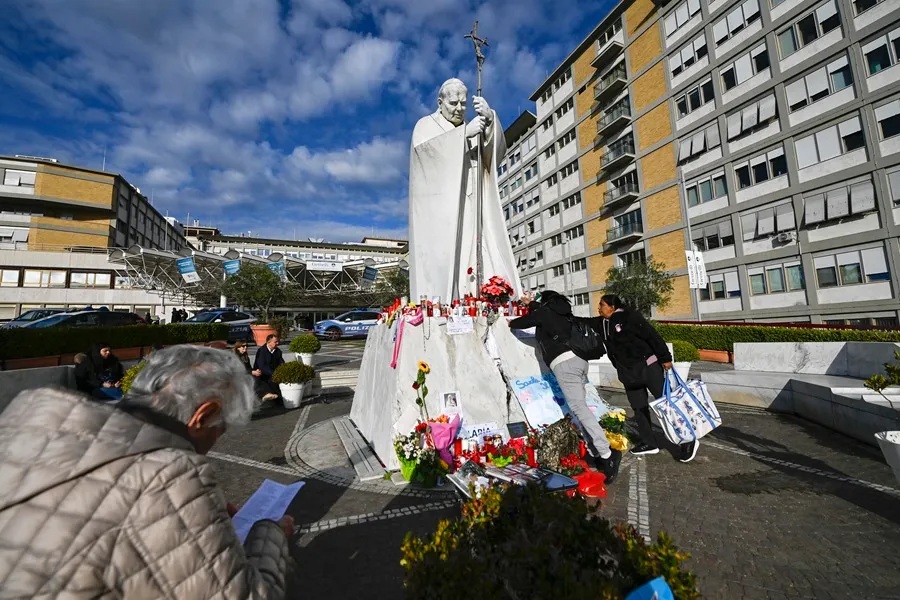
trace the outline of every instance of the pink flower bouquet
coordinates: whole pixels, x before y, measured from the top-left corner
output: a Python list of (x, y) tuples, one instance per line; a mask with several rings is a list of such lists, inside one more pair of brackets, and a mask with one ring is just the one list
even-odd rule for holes
[(429, 422), (432, 440), (435, 448), (438, 452), (441, 459), (449, 465), (453, 465), (454, 461), (449, 449), (458, 435), (461, 423), (459, 415), (454, 415), (449, 423)]

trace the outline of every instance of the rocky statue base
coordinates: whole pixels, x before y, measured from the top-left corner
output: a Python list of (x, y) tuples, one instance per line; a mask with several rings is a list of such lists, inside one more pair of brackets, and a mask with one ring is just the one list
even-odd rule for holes
[(374, 326), (369, 331), (350, 415), (355, 425), (389, 471), (400, 468), (393, 447), (394, 436), (411, 431), (422, 414), (412, 384), (416, 376), (419, 361), (426, 361), (432, 370), (427, 377), (428, 396), (426, 402), (429, 417), (433, 418), (442, 413), (441, 398), (446, 392), (458, 392), (464, 430), (491, 424), (505, 430), (507, 423), (526, 421), (516, 397), (507, 394), (508, 387), (501, 374), (500, 367), (510, 380), (540, 374), (549, 370), (540, 358), (533, 337), (518, 338), (509, 329), (505, 317), (490, 325), (485, 317), (475, 318), (474, 332), (448, 336), (445, 318), (426, 318), (417, 326), (405, 323), (396, 368), (391, 367), (398, 322)]

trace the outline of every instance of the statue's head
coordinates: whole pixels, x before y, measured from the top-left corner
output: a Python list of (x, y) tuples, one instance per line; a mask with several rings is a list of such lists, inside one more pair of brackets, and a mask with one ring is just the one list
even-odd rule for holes
[(438, 107), (443, 117), (456, 126), (464, 124), (467, 104), (467, 89), (464, 83), (460, 79), (453, 78), (444, 82), (439, 90), (438, 99)]

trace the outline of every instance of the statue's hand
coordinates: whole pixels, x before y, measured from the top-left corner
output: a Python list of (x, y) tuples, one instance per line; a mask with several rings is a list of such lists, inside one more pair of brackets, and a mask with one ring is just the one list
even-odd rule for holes
[(493, 112), (485, 99), (479, 96), (473, 96), (473, 106), (477, 115), (483, 118), (486, 126), (490, 125), (493, 119)]
[(466, 137), (469, 138), (484, 133), (486, 127), (484, 118), (481, 116), (475, 116), (466, 126)]

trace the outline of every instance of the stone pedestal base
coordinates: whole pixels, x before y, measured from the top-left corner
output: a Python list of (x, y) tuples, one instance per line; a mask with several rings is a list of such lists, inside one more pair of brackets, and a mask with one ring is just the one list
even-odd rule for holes
[(507, 423), (525, 421), (525, 416), (514, 395), (507, 402), (507, 387), (497, 366), (498, 361), (510, 379), (540, 374), (548, 369), (540, 359), (533, 339), (517, 339), (508, 328), (506, 320), (502, 318), (491, 326), (491, 334), (487, 346), (482, 341), (488, 329), (487, 319), (475, 318), (475, 333), (447, 336), (445, 319), (426, 317), (419, 326), (405, 325), (396, 369), (390, 367), (398, 323), (389, 328), (383, 324), (370, 328), (350, 415), (351, 419), (389, 471), (400, 468), (391, 442), (395, 435), (411, 431), (421, 414), (412, 385), (416, 375), (419, 361), (426, 361), (432, 369), (426, 380), (429, 393), (426, 402), (429, 416), (433, 418), (441, 413), (441, 395), (447, 392), (459, 392), (464, 427), (493, 423), (504, 429)]

